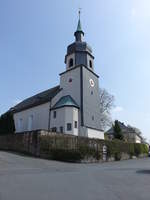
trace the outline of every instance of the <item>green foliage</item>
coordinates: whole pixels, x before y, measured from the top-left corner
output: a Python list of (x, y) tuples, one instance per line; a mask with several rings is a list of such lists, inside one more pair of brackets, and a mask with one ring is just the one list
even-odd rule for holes
[(104, 138), (105, 140), (109, 140), (108, 135), (107, 133), (104, 133)]
[(137, 156), (141, 155), (139, 154), (142, 153), (142, 146), (138, 144), (135, 144), (134, 147), (135, 155)]
[[(74, 160), (74, 162), (81, 160), (81, 158), (86, 160), (91, 159), (100, 160), (101, 156), (101, 151), (98, 151), (97, 149), (98, 143), (95, 143), (95, 141), (91, 144), (89, 139), (87, 138), (79, 138), (77, 141), (77, 138), (73, 137), (74, 138), (63, 135), (47, 136), (42, 135), (44, 136), (40, 136), (40, 152), (47, 157), (57, 160), (69, 161), (69, 162)], [(94, 145), (97, 144), (96, 146)]]
[(114, 134), (114, 138), (116, 139), (123, 140), (124, 138), (120, 127), (119, 124), (118, 120), (115, 120), (115, 122), (113, 126)]
[(115, 158), (115, 160), (119, 160), (125, 157), (140, 156), (143, 154), (148, 154), (148, 146), (144, 144), (127, 143), (117, 139), (111, 140), (113, 141), (107, 140), (101, 140), (91, 139), (87, 138), (64, 135), (54, 135), (48, 134), (42, 135), (38, 135), (38, 137), (34, 137), (37, 132), (34, 134), (23, 134), (5, 135), (1, 136), (0, 141), (0, 149), (11, 150), (19, 152), (23, 152), (30, 153), (33, 155), (38, 155), (45, 158), (70, 162), (79, 162), (82, 160), (88, 160), (99, 161), (103, 156), (103, 146), (106, 145), (107, 149), (107, 159), (111, 158)]
[(122, 152), (126, 153), (127, 149), (126, 151), (126, 145), (124, 145), (124, 143), (119, 140), (114, 140), (112, 141), (107, 141), (105, 142), (107, 147), (107, 156), (110, 157), (114, 157), (116, 161), (117, 160), (120, 160), (121, 158), (121, 153), (124, 153)]
[(131, 159), (133, 155), (134, 156), (138, 156), (137, 157), (142, 154), (147, 154), (148, 156), (148, 148), (146, 144), (129, 143), (118, 140), (114, 140), (112, 141), (105, 141), (105, 143), (107, 147), (107, 156), (110, 157), (115, 157), (115, 160), (120, 160), (121, 158), (121, 154), (124, 153), (130, 155)]
[(40, 152), (55, 160), (72, 161), (77, 162), (81, 160), (87, 160), (91, 159), (100, 160), (102, 157), (102, 148), (104, 144), (107, 146), (107, 158), (114, 157), (116, 161), (117, 160), (120, 160), (123, 154), (129, 155), (131, 159), (132, 157), (133, 156), (138, 156), (142, 154), (146, 154), (148, 153), (148, 149), (146, 145), (144, 144), (139, 144), (129, 143), (122, 141), (118, 139), (115, 139), (111, 141), (109, 140), (91, 140), (87, 138), (78, 138), (78, 140), (75, 139), (77, 138), (72, 138), (66, 137), (63, 135), (60, 136), (41, 136), (40, 141)]
[(135, 155), (135, 151), (134, 144), (130, 143), (128, 143), (128, 152), (127, 152), (130, 156), (130, 158), (133, 158), (131, 157)]
[(147, 145), (143, 144), (134, 144), (134, 147), (135, 155), (138, 156), (141, 154), (148, 154), (148, 149)]
[(74, 150), (57, 149), (56, 149), (53, 149), (52, 151), (51, 149), (50, 156), (53, 160), (57, 160), (71, 162), (78, 162), (82, 160), (83, 158), (81, 154), (81, 152)]
[(10, 112), (8, 112), (6, 113), (2, 115), (1, 114), (0, 121), (0, 134), (13, 134), (15, 131), (15, 127), (14, 123), (13, 114)]
[(79, 152), (80, 152), (82, 157), (86, 159), (93, 158), (97, 160), (100, 160), (101, 156), (101, 153), (96, 150), (96, 149), (89, 146), (90, 145), (84, 144), (86, 145), (80, 145), (78, 148)]
[(121, 152), (116, 152), (114, 156), (115, 160), (116, 161), (120, 161), (121, 159)]

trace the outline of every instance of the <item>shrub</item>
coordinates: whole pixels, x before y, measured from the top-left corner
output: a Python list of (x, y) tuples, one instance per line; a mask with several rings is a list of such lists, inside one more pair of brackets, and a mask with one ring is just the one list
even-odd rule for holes
[(144, 144), (140, 144), (141, 149), (139, 150), (141, 150), (140, 154), (148, 154), (149, 149), (147, 145)]
[(100, 160), (101, 156), (101, 153), (94, 148), (91, 147), (87, 145), (83, 146), (84, 145), (78, 147), (78, 151), (81, 153), (82, 157), (87, 159), (92, 157), (96, 159), (96, 160)]
[(79, 151), (71, 150), (57, 149), (53, 149), (52, 151), (51, 149), (50, 156), (53, 160), (65, 161), (70, 162), (78, 162), (82, 160), (83, 158), (80, 152)]
[(124, 151), (122, 150), (124, 146), (124, 143), (119, 140), (112, 140), (114, 141), (109, 141), (105, 142), (107, 147), (107, 156), (109, 157), (113, 156), (113, 158), (116, 154), (120, 154), (119, 153), (123, 151), (124, 152), (125, 152), (125, 148), (124, 147)]
[(134, 155), (138, 157), (139, 155), (144, 154), (148, 154), (148, 149), (147, 145), (143, 144), (129, 143), (126, 142), (126, 143), (119, 140), (115, 140), (111, 141), (105, 141), (105, 143), (107, 147), (107, 156), (110, 157), (115, 157), (115, 160), (120, 160), (121, 154), (124, 153), (129, 154), (132, 159), (132, 155), (133, 157)]
[(12, 112), (9, 111), (4, 114), (0, 116), (0, 135), (7, 134), (13, 134), (15, 131), (15, 126)]
[(134, 144), (135, 157), (136, 155), (138, 157), (141, 153), (142, 155), (142, 145), (140, 144)]
[(41, 136), (40, 139), (40, 152), (46, 154), (50, 153), (49, 152), (49, 144), (50, 138), (47, 136)]
[(128, 145), (128, 153), (130, 156), (131, 159), (133, 155), (134, 157), (135, 153), (134, 144), (130, 143)]
[(120, 160), (123, 154), (127, 154), (131, 157), (135, 155), (136, 156), (143, 154), (148, 154), (148, 149), (147, 145), (143, 144), (137, 144), (124, 142), (116, 139), (112, 141), (106, 140), (98, 140), (86, 138), (78, 137), (74, 137), (62, 135), (40, 135), (37, 139), (33, 134), (29, 134), (19, 135), (16, 134), (12, 135), (5, 135), (1, 136), (0, 141), (0, 148), (2, 149), (18, 151), (23, 151), (30, 152), (37, 155), (37, 151), (39, 156), (58, 160), (72, 162), (79, 162), (82, 160), (87, 160), (92, 159), (97, 161), (101, 159), (103, 154), (102, 149), (103, 151), (103, 145), (107, 145), (107, 158), (113, 157), (117, 160)]
[(116, 161), (120, 161), (121, 159), (121, 152), (116, 152), (114, 156), (115, 160)]

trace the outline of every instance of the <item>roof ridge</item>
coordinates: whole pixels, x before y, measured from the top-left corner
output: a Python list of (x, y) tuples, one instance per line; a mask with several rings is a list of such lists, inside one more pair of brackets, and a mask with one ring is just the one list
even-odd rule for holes
[(46, 90), (42, 92), (36, 94), (28, 98), (27, 98), (18, 104), (14, 106), (11, 110), (15, 113), (15, 112), (19, 112), (33, 107), (43, 104), (49, 101), (56, 95), (57, 95), (57, 93), (61, 91), (60, 85), (58, 85), (54, 87)]
[(38, 95), (43, 94), (41, 93), (47, 92), (51, 90), (56, 89), (58, 87), (60, 87), (60, 85), (58, 85), (54, 87), (43, 91), (43, 92), (38, 93), (30, 97), (28, 97), (19, 103), (14, 106), (15, 107), (19, 105), (25, 101), (33, 98), (37, 96), (38, 98)]

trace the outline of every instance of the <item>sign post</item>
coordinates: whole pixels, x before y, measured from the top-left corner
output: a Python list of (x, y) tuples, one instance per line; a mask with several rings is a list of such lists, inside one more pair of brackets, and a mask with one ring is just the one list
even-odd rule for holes
[(105, 144), (103, 147), (103, 161), (106, 161), (107, 159), (107, 146)]

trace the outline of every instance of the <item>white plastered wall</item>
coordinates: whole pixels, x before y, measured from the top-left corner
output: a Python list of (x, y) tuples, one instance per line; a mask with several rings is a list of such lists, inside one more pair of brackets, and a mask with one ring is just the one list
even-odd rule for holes
[(141, 138), (140, 137), (136, 135), (135, 138), (135, 143), (141, 143)]
[[(74, 124), (76, 120), (78, 125), (78, 109), (73, 107), (63, 107), (55, 110), (53, 110), (51, 112), (51, 117), (50, 128), (52, 128), (56, 127), (58, 132), (60, 131), (60, 127), (63, 127), (64, 133), (68, 134), (77, 135), (78, 135), (78, 128), (76, 128), (75, 129)], [(67, 129), (67, 123), (71, 123), (72, 124), (72, 128), (69, 132)], [(56, 118), (53, 117), (53, 112), (56, 111)]]
[(100, 139), (104, 139), (104, 132), (102, 131), (97, 130), (89, 128), (87, 128), (87, 134), (89, 138), (95, 138)]
[[(63, 88), (62, 92), (62, 96), (70, 95), (76, 102), (80, 108), (80, 99), (81, 101), (80, 94), (80, 68), (76, 68), (76, 69), (71, 70), (66, 73), (62, 74), (60, 77), (60, 88)], [(78, 124), (80, 125), (80, 110), (78, 113), (78, 122), (79, 120)], [(72, 80), (72, 82), (69, 82), (70, 77)]]
[[(32, 129), (33, 130), (43, 129), (48, 130), (49, 111), (50, 102), (44, 104), (25, 110), (14, 114), (14, 119), (15, 123), (16, 133), (19, 132), (21, 132), (28, 131), (29, 127), (29, 120), (31, 116), (33, 116)], [(19, 121), (21, 118), (22, 119), (22, 123), (21, 130), (19, 126), (18, 128)]]

